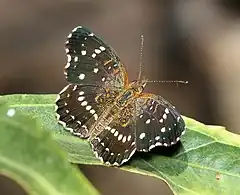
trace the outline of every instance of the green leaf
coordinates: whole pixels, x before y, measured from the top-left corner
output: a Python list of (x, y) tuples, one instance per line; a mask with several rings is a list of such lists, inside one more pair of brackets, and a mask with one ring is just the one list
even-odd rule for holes
[[(0, 173), (11, 178), (20, 184), (29, 194), (40, 195), (77, 195), (81, 194), (92, 195), (98, 194), (96, 190), (91, 185), (87, 180), (79, 171), (79, 170), (68, 162), (67, 155), (52, 138), (49, 133), (40, 129), (36, 121), (21, 114), (19, 109), (10, 108), (3, 104), (0, 104)], [(32, 115), (33, 119), (38, 117)], [(46, 131), (49, 128), (45, 127)]]
[[(224, 127), (216, 126), (208, 126), (186, 117), (184, 117), (187, 128), (187, 132), (182, 138), (180, 144), (172, 148), (156, 148), (152, 153), (141, 153), (133, 157), (129, 164), (121, 167), (122, 170), (155, 177), (164, 180), (170, 187), (174, 193), (183, 195), (187, 194), (196, 195), (202, 194), (206, 195), (233, 194), (240, 195), (240, 136), (229, 132)], [(44, 129), (52, 131), (55, 139), (63, 148), (68, 151), (70, 162), (82, 164), (102, 165), (100, 161), (93, 155), (91, 150), (87, 141), (73, 136), (62, 128), (62, 126), (58, 125), (55, 117), (54, 106), (56, 95), (12, 95), (0, 98), (9, 103), (14, 108), (21, 110), (32, 117), (40, 120), (42, 129)]]

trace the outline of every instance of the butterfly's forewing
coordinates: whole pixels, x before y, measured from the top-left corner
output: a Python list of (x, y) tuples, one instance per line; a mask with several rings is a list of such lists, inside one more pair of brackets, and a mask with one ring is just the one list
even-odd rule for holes
[(89, 130), (94, 123), (106, 108), (115, 100), (118, 95), (119, 91), (121, 91), (128, 82), (125, 69), (119, 58), (113, 49), (105, 42), (100, 38), (85, 28), (78, 26), (70, 33), (66, 42), (66, 50), (68, 61), (65, 70), (66, 80), (71, 83), (62, 90), (58, 96), (56, 102), (57, 107), (56, 111), (59, 122), (65, 127), (76, 135), (83, 137), (89, 137)]
[(66, 42), (66, 52), (68, 59), (67, 64), (65, 68), (65, 74), (67, 79), (70, 83), (83, 84), (90, 84), (95, 85), (106, 86), (112, 89), (120, 89), (127, 85), (127, 78), (126, 71), (124, 67), (116, 53), (108, 44), (99, 37), (94, 34), (87, 29), (80, 26), (73, 29), (72, 33), (70, 33)]
[(143, 95), (136, 99), (137, 114), (136, 125), (136, 146), (138, 151), (145, 151), (145, 152), (150, 150), (156, 146), (169, 146), (174, 144), (179, 141), (181, 135), (183, 135), (185, 131), (185, 125), (184, 121), (179, 113), (175, 109), (172, 105), (160, 96), (158, 96), (151, 94), (141, 94)]
[(56, 105), (56, 110), (59, 123), (63, 125), (66, 129), (70, 131), (75, 135), (85, 138), (89, 137), (89, 130), (92, 124), (93, 124), (109, 105), (113, 103), (115, 99), (118, 92), (110, 91), (108, 92), (103, 88), (90, 85), (81, 85), (69, 84), (60, 92), (57, 98)]
[[(130, 105), (126, 107), (119, 113), (119, 117), (116, 117), (109, 125), (105, 127), (103, 131), (101, 132), (95, 137), (90, 141), (93, 150), (97, 157), (101, 159), (104, 163), (112, 165), (116, 165), (118, 166), (129, 160), (131, 156), (135, 153), (136, 149), (135, 136), (136, 127), (132, 116), (128, 115), (128, 117), (125, 112), (132, 112), (131, 105)], [(122, 113), (126, 115), (126, 120), (123, 121), (121, 117), (122, 117)]]

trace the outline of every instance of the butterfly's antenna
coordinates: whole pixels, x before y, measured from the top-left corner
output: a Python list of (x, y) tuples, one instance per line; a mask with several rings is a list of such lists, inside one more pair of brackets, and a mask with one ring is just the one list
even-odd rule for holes
[(141, 36), (141, 40), (140, 55), (140, 63), (139, 67), (140, 65), (139, 71), (138, 80), (142, 79), (141, 78), (142, 69), (143, 59), (143, 52), (144, 38), (142, 34)]
[(167, 81), (169, 80), (163, 81), (165, 80), (162, 81), (155, 80), (151, 81), (147, 81), (147, 83), (176, 83), (178, 87), (178, 84), (188, 84), (188, 81), (177, 80), (173, 80)]

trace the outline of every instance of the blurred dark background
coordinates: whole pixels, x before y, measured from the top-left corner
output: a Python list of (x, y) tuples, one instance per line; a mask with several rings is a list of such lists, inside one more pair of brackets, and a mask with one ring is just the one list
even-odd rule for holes
[[(152, 84), (148, 86), (147, 90), (161, 95), (174, 104), (182, 114), (208, 124), (225, 125), (231, 132), (240, 133), (238, 126), (239, 122), (240, 98), (239, 86), (240, 82), (240, 58), (238, 54), (240, 46), (240, 2), (231, 0), (124, 0), (120, 1), (108, 0), (97, 1), (91, 0), (60, 0), (56, 1), (0, 0), (0, 68), (0, 94), (23, 93), (58, 93), (66, 84), (63, 73), (63, 69), (67, 59), (65, 54), (64, 45), (66, 37), (75, 26), (82, 25), (87, 27), (110, 43), (125, 63), (130, 79), (135, 79), (138, 73), (139, 63), (140, 35), (143, 34), (145, 38), (144, 53), (144, 66), (143, 71), (145, 76), (152, 80), (188, 80), (190, 84), (177, 86), (173, 84)], [(107, 195), (159, 194), (168, 195), (173, 194), (166, 184), (156, 179), (123, 172), (112, 168), (80, 166), (83, 172), (102, 194)], [(0, 194), (26, 194), (17, 185), (4, 177), (0, 177)]]

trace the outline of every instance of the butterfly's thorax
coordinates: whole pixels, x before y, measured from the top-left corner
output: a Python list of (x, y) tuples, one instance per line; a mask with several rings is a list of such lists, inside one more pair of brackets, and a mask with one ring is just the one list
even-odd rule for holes
[(126, 90), (117, 98), (117, 99), (115, 103), (120, 109), (127, 105), (131, 100), (135, 98), (136, 94), (137, 93), (133, 90), (135, 89), (130, 88)]
[(116, 101), (110, 106), (109, 106), (107, 110), (105, 110), (96, 122), (94, 126), (90, 129), (91, 135), (92, 138), (100, 132), (104, 130), (113, 120), (117, 118), (119, 113), (135, 99), (139, 94), (135, 89), (130, 86), (126, 89), (120, 93), (116, 99)]

